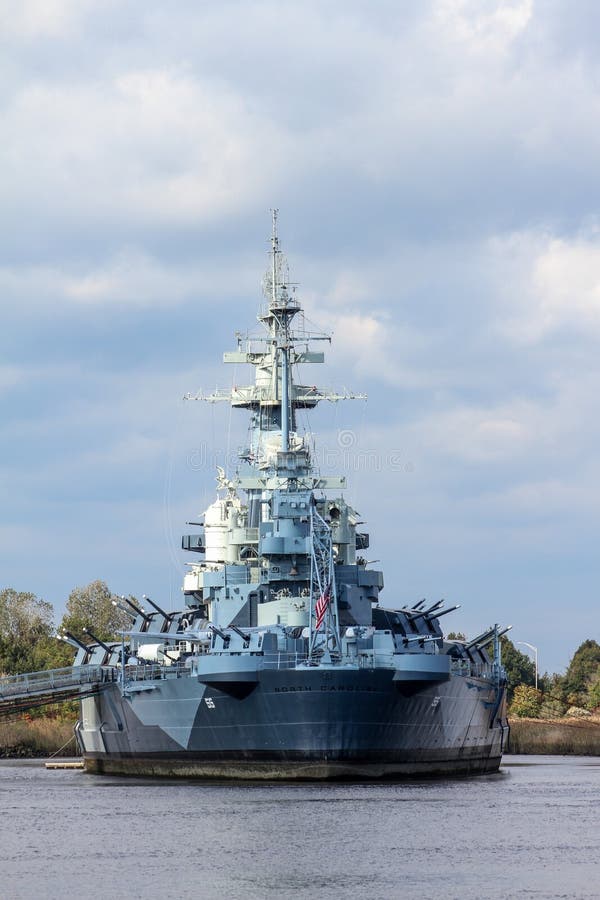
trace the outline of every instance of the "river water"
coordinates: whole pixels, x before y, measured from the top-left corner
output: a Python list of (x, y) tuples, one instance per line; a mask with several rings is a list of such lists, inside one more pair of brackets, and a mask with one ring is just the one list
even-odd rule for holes
[(0, 896), (6, 900), (57, 898), (226, 898), (230, 900), (325, 898), (484, 900), (495, 898), (600, 898), (600, 758), (507, 756), (499, 774), (468, 779), (385, 784), (234, 785), (92, 776), (77, 770), (46, 770), (40, 761), (0, 762)]

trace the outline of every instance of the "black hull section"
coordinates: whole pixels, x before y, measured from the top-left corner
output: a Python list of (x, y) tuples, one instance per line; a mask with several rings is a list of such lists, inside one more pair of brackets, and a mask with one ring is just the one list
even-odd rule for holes
[(124, 696), (116, 685), (82, 703), (82, 720), (78, 732), (87, 771), (110, 774), (217, 779), (290, 780), (364, 779), (481, 774), (498, 770), (502, 751), (502, 728), (497, 717), (501, 705), (496, 688), (487, 680), (457, 676), (437, 684), (397, 684), (390, 669), (306, 670), (261, 671), (253, 683), (238, 692), (235, 682), (218, 686), (187, 676), (152, 683), (144, 690)]
[(214, 760), (201, 759), (189, 754), (172, 758), (118, 757), (85, 758), (85, 770), (91, 773), (136, 776), (173, 778), (179, 777), (218, 781), (234, 780), (239, 781), (319, 781), (396, 780), (404, 778), (455, 777), (493, 773), (498, 771), (502, 757), (486, 757), (467, 759), (443, 759), (424, 761), (409, 760), (405, 761), (384, 762), (376, 751), (371, 759), (325, 761), (290, 759), (289, 755), (268, 761), (229, 759)]

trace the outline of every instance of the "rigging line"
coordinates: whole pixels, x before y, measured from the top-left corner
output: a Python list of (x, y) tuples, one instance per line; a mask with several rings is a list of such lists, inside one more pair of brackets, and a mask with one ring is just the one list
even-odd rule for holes
[[(182, 443), (181, 439), (185, 402), (181, 400), (179, 404), (178, 413), (175, 420), (175, 427), (171, 432), (171, 437), (166, 467), (163, 494), (163, 530), (171, 562), (179, 577), (184, 573), (185, 569), (177, 555), (179, 549), (174, 538), (173, 518), (171, 514), (172, 502), (172, 488), (175, 457), (175, 447), (181, 447)], [(190, 465), (190, 457), (188, 453), (187, 464)]]
[[(229, 403), (229, 411), (227, 433), (227, 440), (225, 464), (224, 467), (228, 479), (230, 476), (230, 464), (231, 442), (231, 430), (232, 422), (233, 404)], [(237, 371), (237, 363), (233, 366), (232, 382), (231, 389), (233, 390), (236, 385)]]
[(315, 329), (316, 331), (312, 333), (321, 336), (325, 336), (331, 339), (331, 333), (324, 330), (315, 322), (310, 319), (303, 309), (303, 316), (302, 314), (303, 323), (303, 327), (306, 332), (306, 324)]
[[(314, 435), (312, 430), (310, 421), (309, 410), (305, 408), (296, 409), (296, 418), (298, 423), (302, 423), (304, 428), (304, 433), (309, 443), (311, 463), (318, 477), (322, 474), (316, 456), (314, 441)], [(296, 383), (300, 384), (300, 364), (294, 363), (293, 368), (298, 380)]]
[(354, 476), (351, 483), (352, 487), (350, 494), (352, 504), (358, 510), (362, 502), (360, 498), (360, 493), (361, 485), (365, 482), (364, 473), (361, 467), (361, 456), (365, 466), (369, 466), (370, 462), (373, 458), (378, 459), (374, 454), (375, 448), (368, 448), (361, 450), (364, 443), (366, 416), (366, 402), (363, 402), (362, 412), (356, 432), (356, 442), (353, 448), (355, 454), (358, 453), (358, 457), (355, 456)]
[(210, 404), (211, 420), (211, 458), (214, 463), (216, 460), (216, 443), (215, 420), (215, 404)]
[(74, 733), (68, 740), (65, 744), (49, 756), (48, 759), (52, 759), (60, 754), (72, 741), (76, 740), (76, 736)]

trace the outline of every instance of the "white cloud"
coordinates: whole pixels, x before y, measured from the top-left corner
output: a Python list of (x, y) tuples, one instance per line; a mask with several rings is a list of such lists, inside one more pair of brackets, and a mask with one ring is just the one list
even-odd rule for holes
[(73, 37), (90, 11), (100, 6), (99, 0), (2, 0), (0, 7), (0, 29), (5, 36), (9, 35), (19, 39)]
[(83, 222), (126, 221), (144, 229), (160, 218), (161, 224), (200, 223), (249, 206), (265, 191), (267, 180), (275, 187), (296, 153), (275, 122), (268, 121), (249, 108), (240, 95), (217, 81), (199, 80), (179, 69), (126, 71), (111, 80), (51, 85), (40, 81), (23, 84), (6, 111), (5, 138), (2, 152), (7, 199), (14, 207), (42, 209), (45, 217), (51, 212), (58, 221), (75, 217)]
[(168, 261), (150, 255), (139, 248), (125, 247), (102, 260), (67, 260), (58, 265), (29, 266), (11, 265), (0, 266), (0, 294), (17, 305), (14, 314), (29, 310), (54, 312), (61, 307), (103, 307), (167, 309), (192, 302), (197, 305), (212, 304), (226, 293), (236, 290), (241, 294), (257, 289), (252, 279), (256, 273), (255, 261), (239, 259), (237, 267), (224, 280), (221, 260), (205, 259)]
[(0, 365), (0, 393), (10, 390), (24, 380), (24, 371), (22, 367), (14, 365)]
[[(502, 39), (509, 46), (536, 21), (530, 2), (461, 3), (424, 4), (412, 16), (367, 14), (359, 8), (250, 4), (245, 15), (234, 18), (231, 5), (185, 9), (186, 28), (180, 17), (151, 3), (138, 18), (113, 10), (105, 24), (131, 25), (123, 50), (111, 42), (110, 31), (96, 33), (91, 18), (84, 44), (97, 64), (76, 73), (58, 62), (58, 48), (46, 75), (25, 67), (5, 111), (2, 163), (6, 186), (5, 209), (52, 222), (139, 230), (210, 223), (268, 206), (283, 195), (312, 205), (339, 200), (343, 190), (388, 189), (394, 215), (410, 217), (424, 203), (447, 230), (467, 195), (476, 220), (503, 204), (506, 179), (516, 191), (539, 178), (538, 157), (543, 154), (544, 172), (553, 161), (566, 166), (587, 147), (591, 166), (599, 140), (587, 111), (597, 101), (586, 73), (570, 59), (549, 71), (533, 52), (506, 71), (507, 61), (497, 62), (487, 43)], [(456, 35), (485, 51), (468, 58)], [(75, 13), (73, 4), (54, 3), (64, 19)], [(552, 191), (546, 191), (544, 203), (552, 205)], [(475, 211), (483, 192), (486, 202)]]
[[(598, 486), (598, 466), (590, 482), (589, 477), (592, 473), (587, 468), (585, 472), (573, 473), (571, 479), (552, 477), (542, 480), (533, 480), (511, 485), (505, 491), (482, 496), (482, 500), (491, 516), (496, 517), (500, 514), (513, 518), (522, 516), (532, 519), (544, 519), (550, 523), (560, 516), (572, 516), (583, 512), (596, 516), (600, 510), (600, 490)], [(576, 535), (571, 534), (571, 543), (577, 540)]]
[(419, 447), (422, 454), (426, 454), (428, 460), (453, 458), (464, 464), (481, 463), (493, 464), (516, 460), (526, 460), (543, 437), (539, 432), (540, 410), (532, 403), (525, 401), (517, 401), (490, 407), (463, 404), (455, 404), (444, 410), (424, 411), (403, 428), (403, 441)]
[(206, 274), (196, 267), (168, 266), (137, 251), (132, 250), (119, 253), (117, 257), (109, 261), (102, 267), (76, 275), (63, 274), (62, 293), (66, 299), (85, 304), (114, 304), (136, 306), (166, 307), (185, 301), (195, 294), (206, 298)]
[(481, 405), (458, 398), (444, 410), (427, 411), (410, 424), (410, 429), (428, 451), (441, 457), (453, 456), (465, 462), (512, 463), (522, 471), (535, 472), (538, 478), (542, 472), (558, 472), (566, 482), (572, 482), (595, 455), (595, 446), (600, 437), (600, 423), (596, 416), (597, 398), (600, 388), (600, 370), (584, 365), (569, 371), (567, 360), (566, 370), (543, 371), (541, 397), (527, 396), (508, 397), (495, 404)]
[(533, 0), (495, 0), (484, 2), (480, 0), (439, 0), (434, 5), (433, 21), (440, 26), (441, 31), (448, 33), (470, 52), (481, 54), (505, 52), (513, 41), (526, 29), (532, 19), (533, 9)]
[[(306, 307), (311, 319), (323, 332), (331, 335), (333, 346), (331, 350), (326, 350), (327, 362), (338, 378), (343, 376), (357, 382), (365, 378), (372, 378), (384, 384), (408, 387), (422, 386), (435, 380), (435, 373), (425, 371), (423, 367), (412, 367), (411, 363), (427, 341), (424, 335), (416, 330), (401, 324), (386, 307), (373, 308), (373, 299), (361, 305), (371, 308), (372, 312), (364, 312), (349, 303), (344, 307), (338, 300), (338, 288), (344, 281), (343, 275), (333, 288), (333, 301), (327, 296), (319, 300), (307, 294)], [(353, 292), (355, 299), (361, 289)]]
[(569, 237), (556, 237), (546, 231), (525, 231), (494, 240), (490, 245), (498, 275), (504, 274), (504, 307), (498, 320), (498, 329), (518, 342), (535, 343), (557, 334), (579, 333), (591, 337), (598, 336), (600, 325), (600, 233), (597, 228), (587, 226), (580, 234)]
[(539, 304), (540, 326), (542, 330), (572, 325), (597, 330), (600, 326), (600, 233), (593, 238), (581, 238), (572, 240), (550, 239), (547, 246), (539, 255), (535, 261), (532, 274), (534, 294)]

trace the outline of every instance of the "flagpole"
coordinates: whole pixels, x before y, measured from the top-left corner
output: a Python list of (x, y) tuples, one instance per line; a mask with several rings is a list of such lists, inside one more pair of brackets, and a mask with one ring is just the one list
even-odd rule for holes
[(309, 652), (312, 653), (313, 641), (313, 626), (314, 600), (314, 591), (313, 587), (314, 583), (314, 523), (313, 508), (314, 500), (313, 498), (310, 509), (310, 545), (311, 549), (310, 562), (310, 603), (309, 626)]

